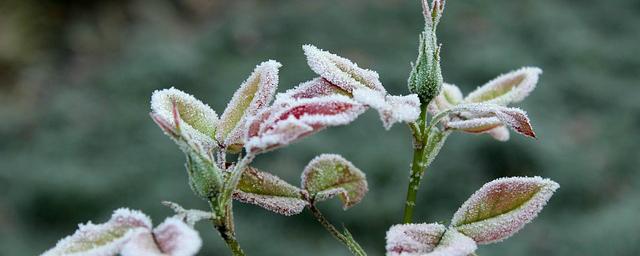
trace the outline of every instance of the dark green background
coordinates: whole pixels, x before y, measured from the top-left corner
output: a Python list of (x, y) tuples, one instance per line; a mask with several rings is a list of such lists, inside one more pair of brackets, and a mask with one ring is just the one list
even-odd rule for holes
[[(144, 210), (158, 223), (172, 212), (159, 203), (168, 199), (192, 208), (206, 208), (206, 204), (191, 193), (183, 167), (183, 156), (170, 140), (163, 135), (148, 116), (151, 91), (173, 86), (196, 95), (220, 113), (236, 88), (259, 62), (273, 58), (283, 63), (279, 92), (316, 76), (308, 69), (300, 45), (310, 43), (347, 57), (380, 73), (383, 84), (392, 94), (405, 94), (410, 61), (414, 60), (422, 20), (418, 0), (240, 1), (58, 1), (7, 0), (0, 2), (0, 255), (35, 255), (53, 246), (58, 239), (72, 233), (81, 221), (103, 222), (118, 206)], [(501, 73), (531, 64), (545, 70), (537, 90), (520, 106), (528, 111), (539, 138), (534, 140), (512, 134), (512, 140), (503, 144), (488, 137), (457, 133), (452, 136), (427, 174), (419, 198), (416, 220), (447, 222), (460, 204), (482, 184), (501, 176), (540, 175), (558, 181), (562, 187), (535, 221), (518, 234), (502, 243), (480, 247), (478, 255), (638, 255), (640, 251), (640, 146), (640, 88), (640, 2), (632, 0), (491, 0), (449, 1), (439, 30), (445, 80), (459, 85), (465, 93)], [(346, 225), (371, 255), (383, 255), (385, 229), (400, 221), (411, 153), (409, 130), (402, 124), (384, 132), (376, 113), (370, 111), (349, 126), (332, 128), (281, 150), (259, 157), (256, 165), (297, 185), (301, 170), (309, 160), (319, 153), (340, 153), (366, 172), (371, 190), (362, 203), (344, 213), (335, 201), (321, 206), (331, 220)], [(249, 255), (347, 255), (347, 251), (317, 224), (307, 212), (286, 218), (249, 205), (236, 204), (238, 236)], [(197, 225), (205, 242), (201, 255), (230, 255), (208, 223)]]

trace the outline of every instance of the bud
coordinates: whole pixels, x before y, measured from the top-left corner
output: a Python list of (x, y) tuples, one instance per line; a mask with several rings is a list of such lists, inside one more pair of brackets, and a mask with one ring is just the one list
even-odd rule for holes
[(427, 104), (439, 94), (443, 83), (443, 79), (439, 61), (439, 48), (436, 44), (435, 32), (429, 31), (424, 31), (420, 37), (420, 46), (418, 56), (416, 62), (413, 66), (408, 82), (410, 92), (418, 95), (422, 103), (423, 104)]

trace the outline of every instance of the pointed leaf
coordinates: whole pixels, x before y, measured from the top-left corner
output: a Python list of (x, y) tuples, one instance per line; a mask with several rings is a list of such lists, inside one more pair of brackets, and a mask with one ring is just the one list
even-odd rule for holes
[[(211, 148), (216, 146), (214, 139), (218, 118), (217, 114), (207, 105), (198, 100), (193, 96), (172, 87), (169, 89), (158, 90), (152, 93), (151, 104), (152, 116), (158, 125), (170, 136), (177, 136), (171, 133), (180, 130), (182, 136), (196, 144), (207, 148)], [(178, 116), (174, 116), (177, 112)]]
[(93, 224), (90, 222), (83, 225), (79, 225), (79, 229), (72, 235), (60, 240), (55, 247), (44, 253), (43, 256), (70, 255), (114, 255), (120, 252), (121, 248), (137, 233), (146, 231), (151, 229), (151, 221), (147, 216), (140, 212), (123, 208), (115, 211), (108, 222), (101, 224)]
[(538, 177), (513, 177), (511, 178), (501, 178), (488, 183), (472, 195), (460, 208), (455, 214), (452, 220), (452, 227), (471, 238), (481, 245), (501, 241), (516, 233), (526, 224), (535, 218), (559, 186), (556, 182)]
[(398, 96), (386, 95), (381, 92), (366, 88), (361, 88), (353, 91), (353, 98), (357, 101), (377, 110), (379, 114), (384, 127), (388, 130), (395, 122), (413, 122), (418, 119), (420, 112), (420, 101), (417, 95), (413, 94), (404, 96)]
[(298, 139), (319, 131), (329, 126), (343, 125), (351, 122), (365, 111), (365, 106), (342, 95), (334, 95), (322, 97), (303, 99), (280, 102), (256, 116), (250, 123), (248, 130), (248, 139), (245, 146), (247, 151), (254, 152), (269, 150), (286, 145)]
[(244, 172), (233, 196), (236, 200), (246, 203), (254, 204), (273, 212), (288, 216), (299, 214), (308, 203), (302, 199), (302, 190), (282, 180), (276, 176), (266, 172), (262, 172), (252, 167), (247, 167)]
[(476, 250), (477, 246), (473, 240), (454, 230), (448, 229), (443, 225), (435, 223), (430, 224), (404, 224), (392, 226), (387, 233), (387, 243), (386, 248), (388, 256), (456, 256), (466, 256), (472, 253)]
[(477, 133), (486, 132), (503, 124), (510, 127), (519, 133), (529, 137), (535, 138), (535, 133), (526, 114), (523, 110), (516, 108), (509, 108), (493, 104), (477, 103), (471, 103), (469, 104), (461, 104), (449, 110), (452, 112), (459, 112), (461, 117), (467, 117), (462, 120), (456, 120), (449, 122), (447, 122), (445, 126), (449, 128), (458, 129), (473, 133)]
[(542, 70), (535, 67), (526, 67), (501, 75), (485, 84), (469, 94), (465, 99), (465, 102), (472, 103), (490, 103), (504, 106), (510, 103), (520, 102), (534, 90)]
[(357, 168), (350, 162), (339, 155), (331, 154), (322, 154), (311, 160), (302, 173), (302, 188), (308, 191), (311, 197), (316, 201), (323, 201), (331, 198), (335, 196), (339, 196), (343, 204), (345, 210), (361, 201), (368, 190), (368, 187), (365, 174)]
[(276, 102), (280, 102), (288, 100), (295, 100), (300, 99), (334, 95), (335, 94), (348, 95), (348, 92), (333, 84), (329, 82), (325, 79), (321, 77), (319, 77), (312, 80), (302, 83), (294, 88), (288, 90), (284, 93), (279, 93), (276, 97)]
[(374, 71), (360, 68), (354, 63), (347, 59), (320, 49), (312, 45), (304, 45), (303, 49), (307, 58), (308, 64), (313, 71), (331, 83), (350, 93), (354, 90), (360, 88), (367, 88), (387, 93), (379, 80), (379, 75)]
[(243, 143), (242, 139), (246, 132), (246, 123), (248, 118), (256, 114), (262, 109), (268, 106), (275, 93), (278, 82), (278, 70), (282, 65), (274, 60), (269, 60), (258, 65), (253, 72), (234, 94), (222, 115), (216, 137), (218, 141), (228, 147), (237, 147)]

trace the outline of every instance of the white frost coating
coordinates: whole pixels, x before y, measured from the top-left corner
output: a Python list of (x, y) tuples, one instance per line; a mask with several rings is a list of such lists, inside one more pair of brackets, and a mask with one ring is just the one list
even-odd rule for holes
[(536, 217), (556, 190), (559, 188), (559, 184), (549, 179), (545, 179), (537, 177), (514, 177), (497, 179), (486, 184), (472, 195), (460, 208), (455, 214), (451, 222), (453, 228), (470, 237), (479, 244), (487, 244), (501, 241), (513, 235)]
[(387, 93), (379, 80), (379, 76), (377, 72), (359, 67), (354, 63), (347, 59), (320, 49), (312, 45), (303, 45), (302, 47), (307, 58), (308, 64), (313, 71), (330, 82), (351, 93), (355, 89), (364, 87)]
[(176, 214), (174, 217), (181, 220), (191, 227), (193, 227), (197, 221), (210, 219), (214, 218), (214, 214), (211, 212), (193, 209), (186, 209), (176, 203), (168, 201), (163, 201), (162, 204), (172, 209)]
[(141, 212), (122, 208), (115, 211), (111, 218), (108, 222), (101, 224), (93, 224), (89, 222), (86, 224), (80, 224), (78, 230), (72, 235), (62, 239), (57, 243), (55, 247), (42, 254), (44, 256), (69, 255), (86, 255), (91, 256), (116, 255), (138, 230), (147, 230), (151, 228), (151, 222), (149, 218)]
[(463, 102), (463, 96), (461, 92), (457, 86), (453, 84), (444, 83), (440, 94), (431, 101), (428, 106), (428, 111), (433, 115), (435, 115), (442, 111), (446, 110), (455, 106)]
[(257, 194), (247, 193), (240, 191), (234, 191), (234, 199), (244, 203), (254, 204), (273, 212), (287, 216), (295, 215), (301, 213), (307, 205), (307, 202), (301, 199), (288, 197), (278, 196), (270, 196)]
[(151, 98), (151, 112), (160, 117), (172, 127), (176, 126), (173, 115), (173, 105), (175, 101), (180, 117), (180, 127), (184, 136), (191, 139), (194, 143), (208, 148), (217, 146), (213, 138), (218, 121), (218, 115), (208, 105), (200, 101), (193, 96), (172, 87), (173, 88), (154, 91)]
[(460, 120), (447, 122), (445, 126), (449, 128), (461, 130), (472, 133), (481, 133), (486, 132), (492, 129), (502, 125), (502, 121), (496, 117), (478, 117), (480, 118), (475, 118), (467, 120)]
[(178, 218), (173, 217), (167, 219), (153, 230), (154, 238), (160, 250), (169, 255), (174, 256), (189, 256), (194, 255), (198, 252), (202, 245), (202, 241), (197, 231), (196, 231)]
[(220, 123), (216, 135), (216, 139), (225, 145), (243, 144), (242, 140), (247, 128), (246, 125), (247, 119), (255, 115), (262, 109), (268, 106), (274, 95), (279, 81), (278, 70), (282, 66), (278, 61), (270, 60), (256, 66), (252, 74), (244, 81), (240, 87), (234, 94), (231, 100), (228, 104), (220, 119)]
[(488, 134), (498, 141), (503, 141), (501, 142), (508, 141), (510, 137), (510, 133), (507, 127), (503, 125), (492, 129), (486, 132)]
[(273, 106), (269, 109), (270, 113), (262, 113), (251, 121), (250, 127), (246, 141), (245, 148), (250, 151), (256, 151), (269, 149), (288, 144), (295, 140), (321, 130), (328, 126), (334, 126), (347, 124), (354, 120), (367, 109), (365, 106), (342, 95), (330, 95), (321, 97), (284, 100)]
[(137, 230), (131, 237), (128, 243), (125, 244), (120, 252), (120, 255), (125, 256), (166, 256), (166, 254), (162, 253), (156, 244), (150, 230)]
[(404, 224), (392, 226), (387, 233), (386, 238), (387, 242), (386, 249), (388, 256), (467, 256), (477, 249), (476, 243), (470, 238), (452, 229), (448, 229), (444, 226), (436, 223), (430, 224)]
[(301, 175), (301, 187), (309, 192), (316, 202), (327, 200), (338, 195), (343, 202), (343, 209), (345, 210), (360, 202), (368, 191), (368, 184), (366, 180), (366, 175), (352, 163), (340, 155), (336, 154), (322, 154), (313, 158), (304, 169)]
[(276, 105), (280, 102), (293, 100), (305, 98), (311, 98), (316, 97), (327, 96), (337, 94), (347, 94), (347, 92), (343, 90), (339, 87), (329, 82), (325, 79), (321, 77), (317, 77), (309, 81), (304, 82), (293, 88), (288, 90), (283, 93), (277, 93), (276, 98), (274, 105)]
[(403, 96), (398, 96), (386, 95), (381, 92), (366, 88), (361, 88), (353, 91), (353, 98), (357, 101), (377, 110), (379, 114), (384, 127), (388, 130), (395, 122), (413, 122), (418, 119), (420, 112), (420, 102), (418, 96), (414, 94)]
[(506, 106), (507, 104), (519, 102), (528, 96), (535, 88), (542, 70), (536, 67), (523, 67), (523, 68), (503, 74), (481, 86), (472, 92), (465, 98), (465, 102), (472, 103), (477, 102), (489, 103)]
[(494, 128), (498, 126), (493, 127), (489, 126), (496, 120), (490, 118), (494, 117), (497, 118), (501, 123), (506, 125), (523, 135), (535, 138), (535, 133), (526, 114), (523, 110), (516, 108), (509, 108), (493, 104), (481, 103), (469, 103), (459, 105), (451, 109), (454, 113), (460, 113), (466, 116), (466, 120), (458, 122), (454, 121), (445, 124), (450, 128), (453, 122), (457, 126), (462, 127), (463, 130), (471, 132), (483, 132), (489, 130), (486, 128)]

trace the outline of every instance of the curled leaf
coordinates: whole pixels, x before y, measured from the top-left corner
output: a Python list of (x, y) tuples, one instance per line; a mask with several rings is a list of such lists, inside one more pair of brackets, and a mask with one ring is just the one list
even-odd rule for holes
[(430, 224), (404, 224), (392, 226), (387, 233), (386, 239), (387, 241), (386, 248), (388, 256), (466, 256), (474, 252), (477, 248), (476, 243), (470, 238), (452, 229), (448, 229), (444, 226), (436, 223)]
[(252, 167), (247, 167), (244, 171), (236, 190), (233, 195), (233, 198), (241, 202), (254, 204), (273, 212), (288, 216), (299, 214), (308, 203), (302, 199), (302, 191), (298, 188), (282, 180), (276, 176), (266, 172), (262, 172)]
[(522, 110), (517, 108), (509, 108), (492, 104), (476, 103), (472, 104), (462, 104), (452, 108), (453, 112), (458, 112), (463, 119), (459, 120), (455, 120), (445, 123), (447, 128), (459, 129), (465, 131), (473, 133), (482, 133), (498, 127), (503, 124), (513, 129), (519, 133), (529, 137), (535, 138), (535, 134), (526, 113)]
[(346, 97), (341, 95), (332, 95), (321, 97), (286, 101), (282, 101), (257, 115), (251, 120), (248, 130), (246, 148), (249, 152), (256, 152), (273, 149), (290, 143), (298, 139), (321, 130), (329, 126), (334, 126), (346, 124), (352, 121), (365, 111), (365, 106)]
[(70, 255), (114, 255), (120, 252), (122, 248), (133, 236), (139, 232), (151, 229), (151, 221), (147, 216), (140, 212), (123, 208), (115, 211), (108, 222), (101, 224), (94, 224), (90, 222), (86, 224), (80, 224), (78, 229), (74, 234), (63, 239), (58, 242), (55, 247), (44, 253), (43, 256)]
[(377, 110), (379, 114), (384, 127), (388, 130), (395, 122), (413, 122), (418, 119), (420, 112), (420, 101), (417, 95), (413, 94), (404, 96), (398, 96), (386, 95), (381, 92), (365, 88), (353, 90), (353, 98), (357, 101)]
[(198, 233), (192, 228), (177, 218), (173, 217), (167, 219), (152, 231), (150, 230), (138, 231), (124, 247), (120, 253), (123, 256), (188, 256), (195, 255), (199, 250), (202, 244), (202, 241)]
[(526, 67), (501, 75), (485, 84), (469, 94), (465, 99), (465, 102), (470, 103), (490, 103), (504, 106), (510, 103), (520, 102), (534, 90), (542, 70), (535, 67)]
[(329, 82), (325, 78), (319, 77), (306, 82), (302, 83), (294, 88), (288, 90), (284, 93), (280, 93), (276, 95), (276, 102), (280, 102), (288, 100), (293, 100), (326, 96), (335, 95), (333, 94), (347, 95), (348, 93), (344, 90), (337, 86)]
[[(216, 146), (214, 138), (218, 122), (218, 116), (209, 106), (201, 102), (191, 95), (174, 88), (160, 90), (154, 91), (151, 98), (152, 119), (169, 135), (173, 137), (180, 135), (191, 142), (206, 148), (211, 148)], [(179, 131), (182, 134), (175, 134)]]
[(309, 194), (314, 201), (323, 201), (331, 198), (335, 196), (339, 196), (343, 204), (345, 210), (361, 201), (368, 190), (368, 187), (365, 174), (357, 168), (350, 162), (339, 155), (331, 154), (322, 154), (311, 160), (304, 170), (301, 177), (303, 189), (307, 190)]
[(243, 143), (242, 139), (246, 133), (247, 119), (257, 114), (261, 109), (266, 108), (272, 99), (277, 87), (278, 81), (278, 70), (282, 65), (274, 60), (269, 60), (258, 65), (253, 72), (234, 94), (231, 100), (228, 104), (220, 119), (220, 123), (216, 135), (218, 141), (227, 147), (237, 147)]
[(320, 49), (312, 45), (304, 45), (303, 48), (304, 52), (307, 57), (308, 64), (313, 71), (331, 83), (350, 93), (359, 88), (367, 88), (382, 92), (386, 92), (386, 91), (379, 80), (379, 75), (374, 71), (360, 68), (354, 63), (347, 59)]
[(511, 236), (536, 217), (559, 186), (556, 182), (538, 177), (513, 177), (497, 179), (486, 184), (469, 198), (454, 215), (451, 226), (480, 244), (487, 244), (501, 241)]

